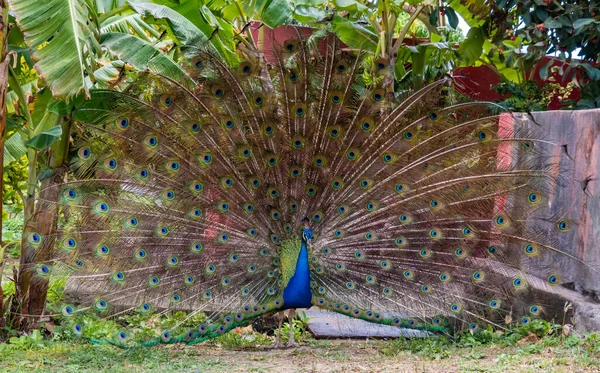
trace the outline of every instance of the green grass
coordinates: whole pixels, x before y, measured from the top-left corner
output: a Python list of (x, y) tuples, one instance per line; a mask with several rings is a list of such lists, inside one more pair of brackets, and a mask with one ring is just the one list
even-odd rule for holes
[(503, 336), (476, 335), (461, 336), (456, 342), (444, 337), (424, 339), (400, 339), (388, 341), (366, 340), (303, 340), (303, 346), (297, 349), (275, 350), (266, 349), (265, 345), (272, 343), (274, 339), (247, 329), (237, 330), (208, 343), (192, 346), (178, 344), (145, 348), (120, 349), (111, 346), (90, 344), (80, 340), (67, 339), (55, 341), (43, 338), (39, 332), (12, 340), (10, 344), (0, 344), (0, 372), (75, 372), (79, 373), (104, 371), (117, 372), (268, 372), (272, 371), (299, 372), (311, 371), (320, 372), (339, 372), (368, 370), (390, 371), (429, 372), (530, 372), (537, 373), (541, 371), (562, 372), (600, 372), (600, 338), (597, 334), (584, 337), (560, 335), (556, 333), (539, 339), (532, 333), (520, 339)]

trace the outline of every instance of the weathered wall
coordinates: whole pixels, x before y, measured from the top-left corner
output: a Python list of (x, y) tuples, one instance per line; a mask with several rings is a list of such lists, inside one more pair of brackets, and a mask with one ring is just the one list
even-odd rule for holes
[[(551, 162), (559, 166), (557, 170), (562, 176), (549, 197), (550, 211), (558, 217), (570, 219), (573, 225), (570, 234), (558, 235), (559, 246), (567, 250), (587, 265), (579, 264), (569, 261), (565, 264), (563, 281), (572, 283), (574, 290), (590, 296), (595, 300), (600, 302), (600, 138), (600, 109), (580, 111), (553, 111), (532, 113), (533, 118), (526, 114), (519, 114), (514, 117), (517, 122), (533, 132), (542, 134), (544, 139), (563, 146), (561, 147), (549, 147), (541, 150), (551, 157)], [(596, 268), (591, 270), (587, 266)]]

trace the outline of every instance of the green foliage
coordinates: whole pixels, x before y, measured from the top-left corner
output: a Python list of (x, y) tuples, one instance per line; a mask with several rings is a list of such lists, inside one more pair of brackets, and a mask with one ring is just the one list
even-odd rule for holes
[(209, 343), (214, 343), (221, 346), (226, 349), (232, 350), (242, 348), (246, 346), (250, 347), (263, 346), (268, 346), (272, 344), (273, 340), (264, 334), (254, 332), (245, 328), (236, 328), (236, 329), (216, 338)]
[(37, 349), (45, 347), (47, 345), (48, 341), (44, 339), (39, 329), (35, 329), (28, 335), (24, 335), (17, 337), (11, 337), (8, 344), (4, 343), (5, 344), (0, 343), (0, 357), (4, 353), (10, 351), (24, 351)]
[(499, 94), (506, 95), (509, 97), (499, 103), (508, 110), (518, 112), (527, 112), (547, 110), (548, 106), (554, 95), (564, 91), (558, 84), (548, 84), (541, 87), (534, 81), (528, 80), (521, 83), (517, 83), (509, 81), (502, 82), (493, 87)]
[[(303, 312), (298, 312), (292, 322), (294, 334), (294, 339), (296, 342), (300, 342), (310, 338), (311, 334), (308, 330), (308, 321), (311, 319)], [(286, 343), (289, 341), (290, 329), (290, 322), (288, 321), (283, 324), (281, 332), (281, 336), (282, 342)]]
[[(488, 48), (485, 57), (499, 69), (504, 65), (510, 69), (517, 70), (517, 74), (505, 75), (511, 81), (521, 83), (533, 79), (533, 72), (546, 55), (554, 55), (566, 63), (557, 71), (564, 81), (574, 83), (582, 88), (581, 102), (566, 101), (573, 109), (599, 107), (600, 95), (597, 88), (600, 84), (600, 69), (592, 65), (600, 60), (600, 21), (593, 17), (600, 12), (600, 0), (586, 1), (561, 0), (555, 1), (545, 0), (541, 1), (523, 0), (499, 0), (497, 4), (501, 16), (490, 19), (489, 26), (495, 30), (490, 41), (497, 46)], [(539, 69), (539, 77), (543, 80), (548, 79), (550, 63), (547, 63)], [(579, 57), (584, 61), (575, 61)], [(531, 72), (527, 77), (525, 72)], [(587, 89), (588, 84), (593, 88)]]

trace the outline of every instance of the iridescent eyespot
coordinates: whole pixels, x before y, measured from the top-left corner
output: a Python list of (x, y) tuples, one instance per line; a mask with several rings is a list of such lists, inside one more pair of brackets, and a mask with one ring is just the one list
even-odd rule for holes
[(339, 137), (340, 133), (340, 127), (336, 126), (329, 128), (329, 132), (328, 132), (330, 137), (334, 138), (334, 139)]
[(483, 281), (485, 279), (485, 275), (484, 273), (480, 271), (477, 271), (473, 273), (472, 278), (475, 281)]
[(250, 178), (249, 182), (250, 186), (254, 189), (258, 188), (260, 185), (261, 184), (259, 179), (255, 178)]
[(96, 255), (100, 256), (101, 257), (105, 257), (109, 255), (110, 251), (109, 247), (103, 243), (96, 248)]
[(101, 299), (98, 299), (94, 304), (95, 309), (99, 311), (103, 311), (107, 309), (108, 308), (108, 304), (105, 300)]
[(414, 136), (413, 132), (409, 131), (405, 131), (403, 135), (403, 137), (405, 140), (409, 140), (409, 141), (413, 139), (414, 137)]
[(288, 53), (292, 53), (297, 51), (299, 45), (299, 41), (297, 40), (286, 40), (283, 45), (283, 47), (284, 51)]
[(526, 285), (525, 281), (523, 279), (519, 278), (517, 278), (513, 279), (513, 282), (512, 282), (515, 288), (520, 289), (524, 288)]
[(63, 240), (63, 247), (67, 249), (72, 249), (76, 247), (76, 241), (72, 238), (65, 238), (67, 239)]
[(199, 124), (194, 122), (194, 123), (191, 124), (190, 128), (192, 131), (193, 132), (199, 132), (200, 128), (200, 125)]
[(206, 167), (209, 166), (212, 162), (212, 157), (210, 153), (203, 153), (199, 156), (200, 164), (202, 167)]
[(74, 199), (77, 195), (77, 194), (74, 189), (69, 189), (71, 188), (67, 189), (66, 189), (63, 194), (65, 198), (70, 199)]
[(384, 58), (380, 58), (376, 61), (375, 65), (376, 69), (380, 71), (385, 70), (388, 66), (389, 65), (386, 59)]
[(157, 276), (151, 276), (148, 281), (148, 284), (151, 286), (155, 286), (159, 284), (160, 280)]
[(336, 71), (339, 73), (343, 73), (347, 70), (348, 66), (347, 62), (343, 60), (340, 60), (336, 66)]
[(560, 220), (557, 224), (557, 228), (562, 232), (566, 232), (570, 230), (571, 226), (571, 223), (567, 220)]
[(155, 148), (158, 144), (158, 139), (156, 136), (150, 135), (151, 136), (147, 136), (144, 140), (144, 142), (148, 147), (152, 148)]
[(438, 118), (438, 114), (434, 112), (430, 112), (428, 116), (430, 120), (436, 121)]
[(231, 129), (235, 126), (235, 122), (232, 119), (228, 119), (224, 121), (223, 124), (226, 129)]
[(377, 90), (373, 92), (371, 96), (374, 101), (379, 102), (383, 100), (384, 96), (384, 94), (382, 90)]
[(224, 92), (223, 88), (219, 87), (220, 86), (216, 86), (212, 88), (212, 93), (215, 98), (221, 98), (223, 97), (225, 92)]
[(272, 167), (276, 166), (278, 162), (278, 157), (274, 154), (269, 154), (266, 156), (266, 160), (267, 166)]
[(252, 71), (252, 64), (248, 61), (243, 61), (240, 65), (240, 69), (243, 74), (246, 75), (250, 74)]
[(552, 285), (557, 285), (559, 283), (559, 279), (557, 275), (550, 275), (548, 278), (548, 282)]
[(141, 249), (139, 249), (134, 253), (134, 257), (137, 259), (141, 259), (139, 260), (146, 258), (147, 254), (145, 250)]
[(129, 120), (126, 118), (120, 118), (122, 119), (117, 119), (116, 122), (117, 126), (121, 129), (126, 129), (129, 125)]
[(78, 151), (78, 154), (79, 158), (83, 159), (87, 159), (90, 157), (91, 153), (90, 149), (86, 147), (82, 148), (81, 147)]
[(114, 159), (110, 158), (105, 160), (104, 164), (108, 169), (112, 170), (116, 169), (117, 165), (117, 161)]
[(356, 149), (350, 149), (346, 154), (346, 158), (349, 160), (354, 161), (358, 159), (360, 155), (360, 152)]
[(525, 254), (531, 256), (535, 255), (537, 252), (537, 248), (535, 245), (531, 244), (527, 244), (526, 246), (525, 244), (524, 250)]
[(491, 300), (489, 303), (490, 308), (494, 309), (498, 309), (500, 307), (501, 303), (499, 300), (493, 299), (495, 300)]
[(35, 267), (35, 271), (39, 276), (46, 277), (49, 275), (50, 271), (50, 267), (47, 266), (43, 264), (39, 264)]
[(466, 250), (465, 252), (462, 248), (458, 248), (455, 250), (455, 254), (458, 258), (462, 258), (466, 256)]
[(313, 164), (317, 167), (319, 168), (325, 166), (326, 164), (326, 159), (325, 157), (321, 155), (318, 155), (314, 157)]
[(194, 243), (190, 246), (190, 250), (195, 253), (197, 253), (199, 252), (203, 249), (203, 245), (201, 243), (197, 242), (195, 243)]
[(529, 202), (533, 204), (539, 203), (540, 199), (537, 193), (533, 193), (533, 192), (529, 194), (528, 197)]

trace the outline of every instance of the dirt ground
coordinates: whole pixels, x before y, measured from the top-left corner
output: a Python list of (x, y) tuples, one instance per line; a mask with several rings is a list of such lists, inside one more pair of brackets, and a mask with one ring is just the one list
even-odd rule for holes
[(425, 356), (408, 352), (393, 354), (386, 353), (386, 341), (334, 340), (332, 341), (315, 341), (299, 348), (278, 350), (247, 348), (235, 351), (226, 350), (217, 346), (201, 346), (195, 347), (203, 360), (203, 366), (197, 370), (192, 369), (185, 372), (355, 372), (438, 372), (443, 373), (466, 372), (552, 372), (600, 372), (598, 361), (585, 362), (577, 359), (576, 353), (571, 355), (566, 351), (559, 351), (549, 348), (537, 353), (527, 353), (514, 348), (488, 347), (469, 350), (462, 349), (438, 356)]

